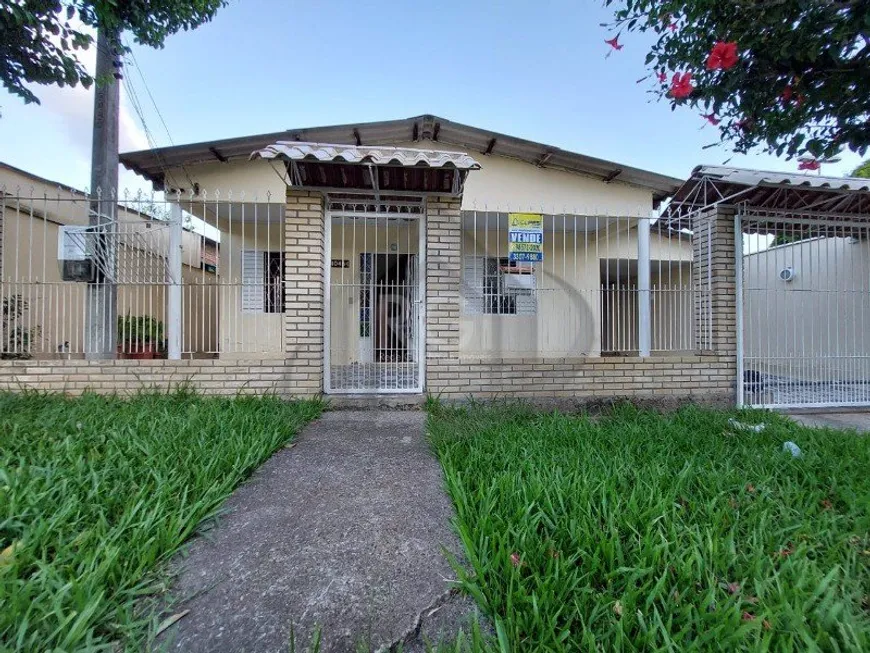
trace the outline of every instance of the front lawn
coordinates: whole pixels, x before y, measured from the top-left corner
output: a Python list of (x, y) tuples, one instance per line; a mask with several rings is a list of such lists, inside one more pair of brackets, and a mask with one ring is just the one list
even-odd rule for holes
[(202, 398), (183, 392), (170, 395), (148, 394), (129, 400), (92, 396), (69, 400), (60, 396), (0, 394), (0, 618), (0, 650), (115, 650), (119, 647), (139, 648), (154, 618), (141, 610), (141, 598), (164, 588), (159, 568), (205, 518), (213, 514), (234, 488), (321, 410), (317, 403), (286, 403), (274, 398)]
[[(462, 584), (494, 622), (503, 644), (514, 650), (870, 650), (870, 439), (852, 434), (801, 428), (776, 415), (752, 413), (739, 417), (745, 422), (767, 422), (762, 433), (733, 428), (728, 421), (732, 414), (688, 408), (668, 417), (623, 406), (600, 420), (557, 414), (538, 414), (520, 407), (453, 409), (435, 405), (430, 411), (429, 431), (457, 511), (457, 527), (467, 552), (469, 571)], [(804, 452), (799, 459), (781, 451), (784, 440), (795, 441)]]

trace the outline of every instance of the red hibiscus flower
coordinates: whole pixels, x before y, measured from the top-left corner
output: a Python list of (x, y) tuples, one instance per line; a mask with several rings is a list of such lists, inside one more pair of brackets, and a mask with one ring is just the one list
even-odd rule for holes
[(737, 42), (720, 42), (715, 43), (708, 57), (706, 64), (707, 70), (727, 70), (735, 66), (739, 59), (737, 52)]
[(690, 71), (682, 74), (678, 73), (675, 73), (672, 79), (671, 86), (669, 92), (672, 97), (676, 99), (682, 99), (688, 97), (693, 92), (694, 88), (691, 82), (692, 74)]
[(623, 49), (623, 45), (618, 43), (619, 34), (613, 38), (605, 41), (606, 44), (610, 45), (613, 50), (619, 50)]
[(799, 161), (798, 170), (804, 171), (803, 170), (815, 171), (820, 170), (821, 164), (818, 160), (812, 159), (807, 159)]
[(793, 95), (793, 88), (789, 83), (783, 90), (780, 95), (783, 102), (787, 103), (792, 99)]
[(661, 71), (657, 73), (657, 75), (658, 81), (661, 83), (665, 83), (667, 80), (667, 76), (665, 72)]
[(712, 113), (708, 114), (706, 114), (702, 115), (702, 119), (703, 118), (711, 124), (715, 126), (719, 124), (720, 123), (720, 119), (719, 119)]

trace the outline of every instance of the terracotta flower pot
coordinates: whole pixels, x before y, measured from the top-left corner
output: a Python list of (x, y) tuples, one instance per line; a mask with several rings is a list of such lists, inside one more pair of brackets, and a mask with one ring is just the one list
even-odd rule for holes
[(134, 343), (127, 343), (127, 348), (132, 351), (124, 351), (126, 345), (122, 344), (118, 344), (118, 354), (120, 359), (135, 360), (150, 360), (160, 358), (157, 345), (154, 343)]

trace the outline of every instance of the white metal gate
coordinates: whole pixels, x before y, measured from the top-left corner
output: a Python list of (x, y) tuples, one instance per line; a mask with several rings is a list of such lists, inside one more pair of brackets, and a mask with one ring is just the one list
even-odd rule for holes
[(771, 211), (744, 210), (736, 221), (738, 261), (738, 401), (745, 405), (775, 408), (854, 406), (870, 405), (870, 227), (869, 223), (829, 216), (784, 214)]
[(380, 197), (345, 195), (330, 195), (327, 201), (326, 231), (325, 304), (325, 392), (330, 393), (420, 393), (424, 386), (424, 340), (422, 326), (424, 322), (425, 200), (415, 196)]

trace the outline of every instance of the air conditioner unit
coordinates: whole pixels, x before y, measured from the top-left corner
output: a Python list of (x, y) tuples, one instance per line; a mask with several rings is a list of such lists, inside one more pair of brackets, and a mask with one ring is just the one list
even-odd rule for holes
[(785, 267), (780, 270), (779, 275), (780, 280), (785, 282), (789, 282), (793, 281), (796, 275), (795, 270), (791, 267)]
[(88, 228), (81, 226), (60, 226), (58, 237), (58, 256), (61, 278), (65, 281), (92, 282), (96, 281), (96, 267), (87, 250), (88, 234)]

